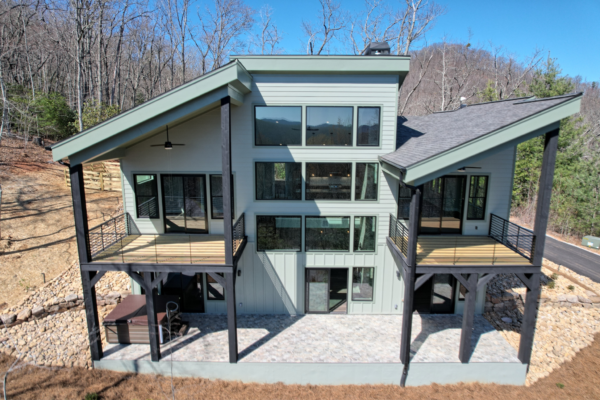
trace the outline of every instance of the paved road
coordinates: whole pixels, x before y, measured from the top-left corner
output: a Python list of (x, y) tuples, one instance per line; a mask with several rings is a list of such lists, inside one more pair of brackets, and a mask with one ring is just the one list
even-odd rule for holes
[(557, 240), (547, 235), (544, 252), (544, 257), (555, 263), (565, 266), (580, 274), (588, 277), (594, 281), (600, 283), (600, 256), (593, 253), (577, 247)]

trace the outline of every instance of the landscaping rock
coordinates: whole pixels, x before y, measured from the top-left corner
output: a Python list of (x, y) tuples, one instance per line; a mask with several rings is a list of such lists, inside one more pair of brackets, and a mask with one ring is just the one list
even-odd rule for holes
[(31, 309), (27, 308), (26, 308), (17, 314), (17, 320), (21, 321), (25, 321), (31, 317), (32, 313)]
[(34, 316), (38, 317), (44, 313), (45, 311), (44, 307), (38, 306), (37, 306), (33, 308), (32, 313)]
[(571, 303), (578, 303), (579, 301), (579, 300), (578, 296), (574, 295), (568, 295), (567, 297), (567, 301)]
[(2, 314), (1, 316), (0, 314), (0, 318), (3, 324), (7, 325), (11, 324), (15, 322), (17, 316), (14, 314)]
[(591, 301), (587, 298), (583, 296), (578, 296), (578, 298), (579, 302), (584, 303), (591, 303)]
[(512, 318), (506, 317), (501, 318), (502, 321), (508, 324), (512, 324), (513, 321)]
[(78, 295), (76, 294), (71, 294), (65, 297), (66, 302), (74, 302), (78, 299)]
[(600, 303), (600, 296), (594, 296), (589, 298), (592, 303), (597, 304), (595, 303)]

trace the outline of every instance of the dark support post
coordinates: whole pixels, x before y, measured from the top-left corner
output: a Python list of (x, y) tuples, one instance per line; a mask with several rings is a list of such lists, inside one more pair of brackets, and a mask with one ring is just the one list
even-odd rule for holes
[(404, 366), (403, 374), (401, 380), (401, 386), (404, 387), (408, 372), (410, 360), (410, 349), (412, 329), (413, 307), (417, 253), (418, 226), (420, 210), (420, 191), (417, 189), (412, 191), (412, 197), (410, 207), (408, 248), (407, 259), (409, 265), (404, 278), (404, 297), (402, 323), (400, 354), (401, 361)]
[[(559, 134), (559, 129), (549, 132), (545, 136), (545, 141), (543, 158), (536, 209), (536, 214), (534, 224), (535, 246), (532, 258), (532, 264), (537, 267), (542, 265), (546, 237), (546, 233), (550, 209), (550, 205)], [(540, 273), (535, 273), (530, 276), (530, 284), (527, 289), (518, 355), (520, 361), (525, 364), (529, 364), (531, 357), (537, 314), (537, 304), (540, 291)]]
[(465, 296), (465, 300), (462, 321), (462, 327), (459, 352), (459, 358), (462, 363), (468, 363), (471, 356), (471, 344), (473, 328), (476, 300), (478, 277), (478, 273), (471, 273), (467, 279), (468, 286), (466, 287), (467, 291)]
[[(87, 244), (88, 232), (87, 211), (86, 206), (83, 173), (83, 166), (80, 164), (70, 167), (70, 172), (74, 218), (79, 261), (80, 265), (90, 263), (91, 259)], [(88, 330), (90, 349), (92, 361), (99, 361), (103, 356), (102, 346), (97, 309), (95, 289), (91, 282), (96, 272), (84, 271), (80, 268), (84, 301), (86, 313), (86, 319)]]
[(229, 351), (229, 357), (230, 363), (237, 363), (238, 357), (237, 327), (236, 309), (235, 286), (235, 273), (226, 273), (226, 288), (227, 310)]
[(155, 305), (155, 297), (152, 285), (152, 272), (145, 272), (144, 276), (146, 303), (146, 308), (148, 320), (149, 338), (150, 345), (151, 359), (154, 363), (160, 361), (160, 351), (159, 334), (158, 329), (162, 329), (158, 326), (158, 322)]
[[(221, 99), (221, 135), (222, 143), (221, 147), (222, 155), (222, 184), (223, 206), (224, 232), (225, 256), (225, 264), (229, 265), (233, 265), (233, 236), (232, 199), (232, 190), (231, 143), (231, 105), (229, 96)], [(237, 325), (235, 295), (235, 267), (234, 272), (225, 274), (226, 280), (226, 290), (228, 329), (229, 353), (230, 363), (237, 363), (238, 355), (237, 330)]]

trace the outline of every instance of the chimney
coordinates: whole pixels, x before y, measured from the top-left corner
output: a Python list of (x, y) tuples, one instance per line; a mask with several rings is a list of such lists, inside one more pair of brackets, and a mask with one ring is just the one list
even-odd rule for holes
[(390, 47), (388, 43), (386, 42), (372, 42), (366, 47), (362, 54), (363, 55), (367, 56), (390, 55)]

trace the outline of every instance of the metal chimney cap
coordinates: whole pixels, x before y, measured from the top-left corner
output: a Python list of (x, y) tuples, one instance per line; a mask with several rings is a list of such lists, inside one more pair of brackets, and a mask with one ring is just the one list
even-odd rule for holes
[(363, 53), (363, 55), (369, 56), (384, 55), (390, 55), (390, 49), (391, 51), (389, 44), (386, 42), (371, 42), (365, 49)]

